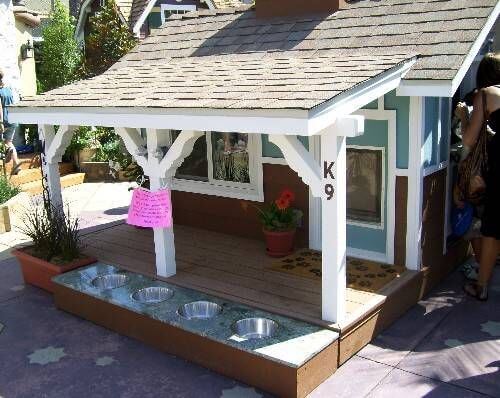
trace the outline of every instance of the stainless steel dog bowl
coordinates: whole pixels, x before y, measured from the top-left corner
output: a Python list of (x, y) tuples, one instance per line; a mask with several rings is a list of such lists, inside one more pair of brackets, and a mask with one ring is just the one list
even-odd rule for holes
[(207, 320), (212, 318), (216, 316), (222, 312), (222, 307), (216, 303), (208, 301), (196, 301), (185, 304), (180, 307), (178, 311), (179, 315), (189, 320), (197, 319), (200, 320)]
[(237, 321), (234, 325), (234, 330), (239, 337), (246, 339), (260, 339), (268, 337), (272, 337), (276, 332), (278, 328), (278, 323), (270, 319), (264, 318), (247, 318)]
[(107, 275), (102, 275), (95, 278), (91, 282), (93, 286), (99, 289), (107, 290), (108, 289), (112, 289), (120, 287), (124, 285), (128, 282), (128, 277), (123, 274), (105, 274)]
[(148, 304), (152, 304), (162, 302), (169, 299), (174, 295), (174, 291), (172, 289), (165, 287), (147, 287), (141, 289), (137, 291), (132, 294), (132, 299), (139, 302)]

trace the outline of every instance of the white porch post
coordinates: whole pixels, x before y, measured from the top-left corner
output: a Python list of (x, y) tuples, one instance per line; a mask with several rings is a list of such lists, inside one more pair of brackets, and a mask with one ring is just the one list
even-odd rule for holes
[[(162, 146), (167, 146), (168, 142), (168, 131), (164, 130), (148, 129), (147, 134), (148, 164), (146, 172), (149, 177), (151, 190), (157, 190), (163, 187), (171, 188), (171, 178), (166, 178), (165, 173), (161, 172), (160, 163), (163, 157)], [(156, 267), (158, 276), (169, 277), (176, 274), (175, 247), (173, 225), (171, 228), (154, 228), (154, 239), (156, 259)]]
[(54, 126), (50, 125), (39, 125), (39, 136), (42, 141), (41, 164), (43, 173), (46, 178), (46, 182), (49, 196), (52, 206), (58, 209), (63, 209), (63, 204), (61, 189), (59, 167), (57, 159), (52, 158), (48, 155), (50, 151), (51, 145), (55, 137), (55, 133)]
[(346, 280), (346, 156), (346, 136), (337, 135), (335, 129), (329, 129), (321, 135), (321, 153), (322, 179), (324, 191), (321, 201), (322, 205), (322, 319), (338, 323), (345, 317)]

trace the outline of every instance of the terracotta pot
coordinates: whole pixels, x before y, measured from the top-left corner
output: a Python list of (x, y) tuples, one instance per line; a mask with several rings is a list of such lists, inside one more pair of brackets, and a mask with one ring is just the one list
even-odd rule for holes
[(53, 294), (53, 288), (52, 277), (77, 268), (94, 263), (98, 260), (92, 257), (87, 257), (75, 260), (74, 261), (63, 266), (53, 264), (42, 259), (33, 256), (25, 252), (26, 249), (16, 249), (11, 252), (19, 261), (25, 283), (33, 285), (43, 289)]
[(265, 236), (266, 240), (266, 252), (269, 256), (274, 257), (283, 257), (293, 253), (294, 247), (294, 239), (296, 230), (295, 229), (287, 231), (268, 231), (264, 229), (263, 232)]

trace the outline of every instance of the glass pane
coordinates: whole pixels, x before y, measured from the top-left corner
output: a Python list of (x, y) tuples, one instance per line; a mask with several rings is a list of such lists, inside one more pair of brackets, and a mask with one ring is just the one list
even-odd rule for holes
[(381, 206), (382, 184), (382, 151), (378, 150), (361, 149), (347, 148), (347, 217), (351, 220), (381, 224)]
[[(206, 137), (203, 135), (197, 139), (194, 145), (192, 153), (188, 156), (177, 170), (175, 176), (176, 178), (201, 181), (208, 181), (208, 173), (207, 150)], [(176, 139), (180, 132), (181, 131), (172, 131), (172, 143)]]
[(249, 170), (248, 139), (248, 134), (240, 133), (231, 133), (213, 132), (212, 137), (213, 179), (220, 180), (244, 183), (250, 183)]

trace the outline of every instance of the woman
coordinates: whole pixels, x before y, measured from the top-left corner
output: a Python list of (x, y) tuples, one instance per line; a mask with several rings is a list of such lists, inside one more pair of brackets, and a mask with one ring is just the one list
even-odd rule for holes
[[(464, 149), (467, 153), (476, 143), (485, 121), (496, 134), (490, 142), (488, 150), (488, 171), (485, 177), (486, 191), (481, 231), (482, 235), (479, 273), (477, 282), (469, 282), (463, 287), (466, 293), (480, 300), (486, 300), (488, 296), (488, 286), (497, 257), (500, 251), (500, 54), (489, 53), (484, 57), (479, 66), (477, 74), (477, 85), (478, 91), (474, 99), (472, 115), (469, 121), (462, 103), (457, 108), (457, 115), (461, 118), (462, 124)], [(483, 110), (483, 100), (486, 108)]]
[(0, 70), (0, 101), (1, 105), (0, 122), (3, 126), (1, 129), (4, 143), (6, 148), (5, 155), (5, 162), (9, 163), (11, 159), (13, 160), (12, 174), (18, 174), (20, 170), (20, 165), (15, 147), (13, 144), (13, 138), (17, 125), (9, 123), (8, 116), (8, 106), (12, 105), (14, 102), (13, 94), (10, 88), (6, 87), (3, 82), (4, 75), (2, 70)]

